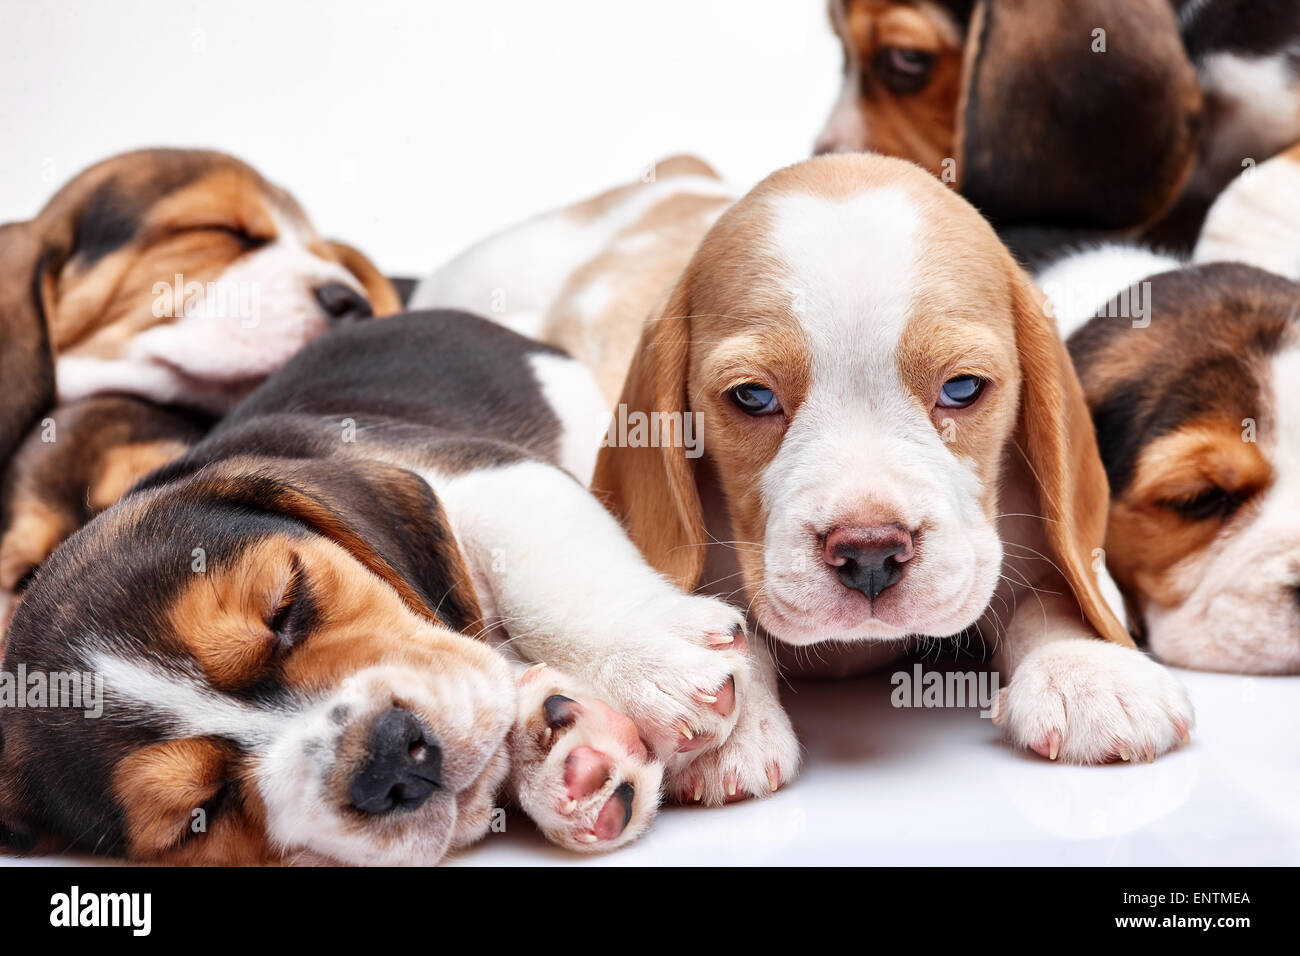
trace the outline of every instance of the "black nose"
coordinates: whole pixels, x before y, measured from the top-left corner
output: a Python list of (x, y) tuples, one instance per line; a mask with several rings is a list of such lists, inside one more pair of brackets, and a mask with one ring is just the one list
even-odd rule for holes
[(339, 321), (358, 320), (372, 317), (373, 312), (370, 304), (362, 294), (345, 284), (336, 282), (323, 285), (315, 290), (315, 295), (320, 305), (333, 320)]
[(363, 812), (378, 815), (400, 810), (413, 810), (424, 804), (441, 783), (442, 752), (417, 717), (403, 708), (393, 707), (377, 721), (372, 732), (370, 754), (353, 781), (349, 793), (352, 805)]
[(869, 528), (850, 527), (833, 529), (827, 536), (823, 557), (829, 565), (836, 568), (839, 579), (845, 586), (859, 591), (873, 601), (902, 578), (913, 552), (913, 539), (911, 533), (901, 526), (889, 525)]

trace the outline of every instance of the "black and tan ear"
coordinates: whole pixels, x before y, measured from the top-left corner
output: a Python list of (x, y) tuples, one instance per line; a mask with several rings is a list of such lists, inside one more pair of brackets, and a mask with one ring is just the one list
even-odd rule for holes
[[(660, 442), (658, 447), (602, 447), (597, 462), (591, 489), (621, 522), (648, 562), (682, 588), (691, 591), (698, 583), (704, 567), (706, 535), (694, 461), (672, 442)], [(662, 314), (650, 320), (644, 328), (618, 403), (627, 415), (667, 413), (680, 421), (689, 410), (687, 383), (691, 334), (689, 280), (684, 277), (678, 284)]]
[(1196, 73), (1184, 49), (1169, 0), (982, 0), (975, 6), (964, 53), (964, 76), (957, 118), (957, 174), (962, 194), (1000, 227), (1031, 221), (1071, 227), (1123, 230), (1153, 222), (1174, 203), (1195, 162), (1203, 101)]
[(27, 808), (26, 782), (19, 771), (13, 741), (7, 751), (5, 736), (7, 729), (4, 711), (0, 710), (0, 854), (24, 856), (41, 854), (54, 851), (50, 840), (43, 836)]
[(0, 380), (3, 384), (3, 404), (0, 408), (0, 474), (19, 445), (43, 412), (52, 407), (55, 399), (54, 365), (45, 311), (45, 299), (49, 270), (45, 247), (36, 229), (26, 222), (0, 226)]
[(1012, 265), (1017, 348), (1022, 371), (1022, 394), (1015, 440), (1025, 456), (1035, 482), (1046, 538), (1054, 559), (1075, 596), (1085, 617), (1104, 639), (1130, 647), (1134, 642), (1103, 597), (1094, 567), (1103, 545), (1109, 508), (1109, 488), (1084, 395), (1061, 337), (1044, 309), (1043, 296), (1020, 269)]
[(196, 493), (290, 517), (341, 546), (370, 571), (393, 587), (412, 610), (455, 630), (472, 632), (481, 625), (482, 615), (468, 566), (440, 502), (422, 479), (407, 470), (378, 462), (347, 461), (309, 460), (276, 460), (271, 463), (233, 463), (196, 476)]
[(351, 245), (335, 240), (327, 240), (326, 243), (337, 260), (342, 265), (358, 280), (366, 294), (375, 317), (385, 317), (402, 312), (402, 304), (400, 296), (391, 281), (378, 270), (368, 257)]

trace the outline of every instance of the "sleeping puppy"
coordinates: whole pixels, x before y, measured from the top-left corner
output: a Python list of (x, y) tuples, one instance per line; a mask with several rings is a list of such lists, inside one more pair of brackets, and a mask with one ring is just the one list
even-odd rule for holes
[(108, 395), (70, 402), (55, 409), (33, 430), (12, 460), (0, 491), (0, 643), (14, 602), (55, 547), (94, 516), (120, 499), (130, 487), (152, 470), (179, 457), (201, 438), (209, 423), (203, 416), (181, 409), (163, 407), (130, 396)]
[(233, 157), (211, 151), (154, 149), (124, 153), (88, 168), (61, 189), (32, 221), (9, 226), (1, 235), (0, 287), (45, 323), (57, 366), (58, 396), (62, 402), (108, 392), (128, 393), (163, 404), (181, 404), (213, 412), (225, 411), (305, 343), (340, 322), (396, 312), (400, 307), (392, 287), (365, 257), (348, 246), (321, 239), (294, 198)]
[(1041, 272), (1038, 278), (1070, 338), (1069, 344), (1093, 417), (1112, 495), (1106, 563), (1125, 597), (1131, 626), (1160, 659), (1182, 666), (1242, 673), (1300, 673), (1300, 568), (1297, 564), (1295, 411), (1290, 395), (1300, 361), (1300, 208), (1300, 163), (1295, 149), (1240, 177), (1215, 201), (1191, 263), (1132, 246), (1106, 245), (1071, 252)]
[[(750, 685), (741, 616), (721, 601), (684, 595), (655, 573), (573, 474), (590, 472), (595, 448), (569, 441), (564, 422), (596, 393), (581, 365), (466, 313), (425, 313), (358, 325), (317, 341), (264, 384), (182, 459), (162, 468), (65, 542), (36, 574), (12, 620), (4, 672), (103, 679), (100, 715), (53, 699), (0, 709), (0, 816), (5, 844), (16, 849), (70, 848), (143, 860), (192, 863), (429, 863), (483, 835), (503, 785), (557, 843), (583, 850), (612, 849), (641, 834), (656, 810), (662, 771), (727, 738)], [(516, 680), (488, 636), (528, 659), (547, 661)]]
[[(684, 588), (731, 594), (786, 657), (892, 659), (912, 635), (943, 637), (979, 633), (993, 646), (1005, 681), (995, 717), (1011, 741), (1054, 759), (1094, 762), (1160, 754), (1186, 736), (1193, 716), (1183, 688), (1166, 670), (1138, 652), (1100, 594), (1093, 567), (1106, 519), (1106, 482), (1078, 380), (1034, 286), (973, 207), (912, 164), (875, 155), (825, 156), (778, 171), (710, 222), (699, 211), (718, 182), (684, 175), (603, 199), (610, 244), (570, 271), (544, 327), (581, 343), (585, 332), (629, 323), (644, 326), (618, 397), (615, 422), (656, 421), (658, 439), (612, 427), (592, 482), (652, 564)], [(754, 660), (761, 673), (727, 744), (679, 774), (669, 768), (668, 787), (680, 799), (720, 800), (736, 789), (759, 795), (795, 772), (798, 755), (776, 697), (774, 662), (760, 646)], [(530, 237), (545, 245), (559, 229), (596, 229), (591, 204), (488, 241), (430, 279), (417, 294), (490, 295), (512, 262), (527, 261)], [(686, 267), (663, 288), (646, 288), (645, 277), (660, 272), (636, 225), (671, 238)], [(688, 422), (701, 442), (681, 441)], [(529, 274), (526, 289), (544, 287)]]
[(1024, 0), (830, 0), (830, 22), (844, 49), (844, 87), (816, 144), (816, 152), (873, 150), (914, 160), (951, 183), (1000, 226), (1033, 223), (1112, 230), (1148, 226), (1170, 213), (1157, 229), (1166, 242), (1193, 239), (1208, 202), (1247, 164), (1262, 161), (1300, 136), (1300, 9), (1289, 0), (1242, 4), (1229, 0), (1074, 0), (1047, 4)]

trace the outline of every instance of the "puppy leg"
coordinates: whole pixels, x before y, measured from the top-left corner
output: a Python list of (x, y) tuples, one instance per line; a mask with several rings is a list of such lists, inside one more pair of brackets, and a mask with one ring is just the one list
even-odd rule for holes
[(450, 476), (428, 475), (452, 518), (490, 621), (500, 622), (515, 649), (532, 660), (544, 661), (593, 686), (601, 697), (630, 718), (652, 751), (672, 769), (690, 762), (702, 749), (720, 746), (733, 732), (754, 680), (740, 611), (717, 599), (683, 594), (648, 566), (617, 523), (583, 487), (559, 469), (535, 461)]
[(1088, 764), (1122, 760), (1151, 759), (1187, 740), (1195, 718), (1185, 688), (1166, 668), (1142, 652), (1102, 640), (1086, 628), (1064, 582), (1051, 590), (1017, 594), (1016, 610), (996, 650), (995, 661), (1002, 675), (1010, 679), (993, 704), (993, 720), (1014, 745), (1032, 750), (1049, 759)]
[(761, 642), (755, 642), (751, 655), (751, 684), (734, 729), (722, 746), (701, 752), (692, 762), (673, 766), (665, 779), (665, 791), (668, 798), (680, 803), (701, 803), (714, 806), (772, 793), (797, 775), (801, 760), (799, 743), (789, 719), (780, 702), (777, 683), (778, 671), (769, 651)]
[(648, 751), (631, 720), (608, 706), (584, 683), (544, 664), (538, 664), (524, 672), (519, 680), (517, 720), (510, 734), (511, 772), (509, 787), (511, 795), (551, 841), (575, 851), (609, 851), (631, 842), (645, 832), (657, 812), (663, 767)]

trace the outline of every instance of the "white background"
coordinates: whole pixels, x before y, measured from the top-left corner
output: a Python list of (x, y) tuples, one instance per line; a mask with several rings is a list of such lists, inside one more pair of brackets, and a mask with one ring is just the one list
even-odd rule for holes
[(807, 155), (837, 87), (841, 61), (822, 0), (466, 0), (316, 2), (143, 0), (0, 0), (0, 222), (31, 217), (59, 185), (92, 162), (129, 148), (159, 145), (215, 147), (242, 157), (299, 198), (321, 231), (361, 246), (389, 274), (422, 275), (479, 236), (540, 210), (636, 176), (658, 157), (688, 149), (709, 158), (727, 178), (743, 185)]
[[(708, 157), (728, 179), (744, 184), (806, 155), (837, 88), (840, 58), (820, 0), (549, 0), (328, 3), (0, 0), (0, 221), (31, 216), (59, 184), (91, 162), (124, 149), (149, 145), (208, 146), (234, 152), (298, 195), (321, 230), (360, 245), (389, 273), (421, 275), (479, 236), (533, 212), (636, 176), (655, 158), (686, 149)], [(835, 684), (803, 684), (787, 698), (808, 754), (802, 779), (770, 800), (713, 811), (669, 810), (641, 843), (601, 862), (1147, 863), (1297, 863), (1300, 859), (1300, 680), (1185, 674), (1200, 716), (1193, 745), (1148, 766), (1064, 767), (1008, 750), (972, 711), (911, 711), (890, 709), (888, 675)], [(544, 844), (519, 820), (458, 860), (465, 863), (576, 861)]]

